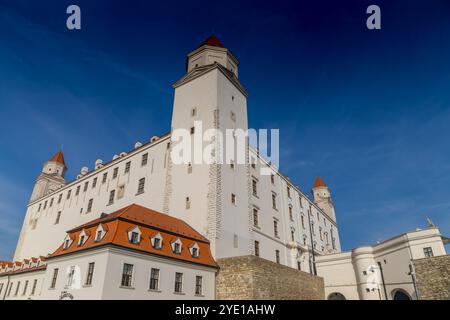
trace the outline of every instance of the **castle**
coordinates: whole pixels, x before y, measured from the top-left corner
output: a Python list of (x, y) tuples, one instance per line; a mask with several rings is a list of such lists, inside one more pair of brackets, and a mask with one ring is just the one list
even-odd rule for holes
[[(226, 130), (247, 130), (247, 92), (239, 79), (239, 61), (215, 36), (211, 36), (187, 56), (186, 74), (173, 85), (175, 91), (170, 134), (152, 137), (146, 144), (137, 142), (131, 151), (118, 153), (109, 163), (98, 159), (92, 169), (84, 167), (74, 181), (67, 182), (64, 177), (68, 169), (62, 151), (58, 152), (45, 163), (34, 187), (24, 220), (14, 257), (14, 262), (4, 262), (1, 267), (5, 275), (22, 275), (24, 279), (2, 283), (3, 297), (28, 292), (31, 285), (46, 298), (63, 298), (70, 294), (64, 291), (83, 277), (87, 289), (96, 281), (95, 272), (111, 275), (116, 273), (122, 288), (130, 288), (140, 276), (138, 272), (150, 260), (159, 266), (151, 268), (151, 279), (155, 289), (151, 292), (158, 298), (157, 292), (165, 285), (176, 288), (163, 298), (174, 298), (182, 288), (192, 285), (189, 298), (214, 298), (214, 274), (218, 268), (213, 259), (253, 255), (292, 268), (315, 274), (314, 258), (319, 255), (340, 252), (339, 234), (330, 190), (319, 176), (312, 189), (312, 200), (246, 141), (245, 164), (230, 159), (225, 163), (190, 163), (176, 164), (172, 161), (173, 135), (176, 130), (185, 129), (193, 136), (197, 134), (195, 124), (200, 122), (204, 130), (214, 129), (225, 134)], [(97, 285), (102, 290), (85, 290), (81, 297), (99, 299), (124, 297), (122, 291), (110, 288), (109, 280)], [(140, 260), (132, 263), (123, 260), (131, 251), (139, 253)], [(61, 280), (61, 273), (67, 272), (68, 283)], [(155, 224), (145, 212), (161, 222)], [(136, 292), (129, 297), (144, 298)], [(170, 277), (165, 274), (163, 270), (170, 270)], [(263, 168), (270, 174), (261, 174)]]

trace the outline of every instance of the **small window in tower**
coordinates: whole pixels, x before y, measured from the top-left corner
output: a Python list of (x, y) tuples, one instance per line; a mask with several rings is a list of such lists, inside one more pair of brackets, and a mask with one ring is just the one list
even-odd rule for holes
[(107, 173), (104, 173), (102, 179), (102, 184), (106, 183), (107, 179)]
[(185, 203), (185, 207), (186, 209), (190, 209), (191, 206), (190, 197), (186, 197)]
[(85, 213), (90, 213), (92, 210), (93, 203), (93, 199), (90, 199), (88, 203), (87, 212)]
[(190, 162), (188, 165), (188, 169), (187, 170), (188, 174), (191, 174), (192, 172), (192, 165)]
[(55, 224), (59, 224), (61, 215), (61, 211), (60, 210), (57, 214), (56, 219), (54, 224), (57, 225)]
[(86, 192), (87, 191), (89, 182), (85, 182), (83, 190), (83, 192)]
[(234, 101), (234, 95), (232, 95), (231, 99), (232, 97), (232, 101)]
[(197, 108), (192, 108), (191, 111), (191, 116), (194, 117), (197, 115)]
[(230, 117), (232, 121), (236, 122), (236, 114), (232, 111), (230, 111)]
[(125, 166), (125, 168), (124, 173), (126, 174), (130, 172), (131, 162), (127, 162)]
[(138, 183), (138, 188), (137, 193), (138, 195), (144, 193), (145, 189), (145, 178), (141, 178)]
[(144, 153), (146, 154), (142, 155), (141, 164), (141, 166), (146, 166), (148, 162), (148, 153)]
[(118, 167), (114, 168), (113, 175), (113, 179), (117, 178), (118, 174), (118, 168), (116, 168)]
[(231, 203), (234, 205), (236, 205), (237, 201), (236, 200), (236, 196), (233, 192), (231, 195)]
[(98, 178), (97, 177), (93, 179), (92, 188), (93, 189), (96, 187)]
[(114, 203), (115, 194), (115, 190), (111, 190), (110, 192), (108, 204), (110, 205)]
[(190, 132), (191, 135), (195, 133), (195, 127), (191, 127)]
[(71, 194), (71, 190), (69, 190), (67, 194), (67, 199), (70, 199)]
[(76, 190), (75, 195), (78, 196), (80, 191), (80, 186), (77, 186)]

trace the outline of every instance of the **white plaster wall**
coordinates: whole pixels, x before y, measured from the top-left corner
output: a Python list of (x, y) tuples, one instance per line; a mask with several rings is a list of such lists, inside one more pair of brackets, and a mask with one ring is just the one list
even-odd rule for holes
[[(109, 254), (107, 268), (105, 273), (106, 279), (103, 289), (102, 299), (172, 299), (170, 300), (183, 299), (195, 300), (204, 299), (215, 299), (215, 269), (198, 265), (183, 262), (170, 259), (115, 249), (111, 249)], [(132, 283), (132, 288), (125, 288), (121, 287), (121, 280), (124, 263), (133, 264), (134, 268)], [(153, 291), (149, 290), (151, 268), (156, 268), (160, 269), (160, 287), (158, 291)], [(183, 294), (174, 293), (175, 275), (176, 271), (183, 273)], [(203, 276), (203, 296), (195, 296), (195, 276)]]
[[(0, 276), (0, 287), (2, 283), (3, 285), (2, 291), (0, 293), (0, 300), (19, 300), (38, 299), (41, 294), (44, 279), (45, 275), (45, 270), (39, 270), (32, 272), (17, 274), (9, 276)], [(12, 283), (12, 288), (9, 296), (7, 296), (7, 286)], [(35, 292), (32, 296), (32, 292), (33, 284), (36, 279), (37, 281)], [(19, 290), (17, 295), (15, 295), (16, 290), (19, 280), (20, 282)], [(26, 281), (28, 281), (27, 289), (24, 295), (24, 291), (23, 291)]]
[[(166, 137), (154, 143), (133, 151), (126, 156), (113, 161), (102, 168), (91, 172), (81, 179), (74, 181), (57, 191), (49, 195), (29, 204), (16, 250), (14, 260), (19, 261), (23, 259), (51, 253), (62, 243), (67, 231), (82, 224), (97, 218), (103, 213), (111, 213), (130, 204), (135, 203), (151, 208), (158, 211), (162, 211), (166, 170), (165, 161), (167, 145), (169, 139)], [(138, 182), (142, 177), (146, 178), (145, 193), (137, 195)], [(116, 198), (113, 205), (108, 205), (110, 191), (116, 188)], [(125, 185), (125, 192), (123, 198), (117, 199), (119, 185)], [(148, 153), (148, 164), (142, 168), (141, 161), (144, 153)], [(124, 174), (125, 164), (131, 160), (131, 169), (129, 174)], [(91, 213), (86, 213), (89, 199), (94, 199)], [(117, 178), (112, 180), (113, 172), (115, 167), (119, 168)], [(59, 211), (61, 211), (61, 216), (59, 224), (55, 224), (56, 218)], [(43, 204), (39, 213), (38, 211), (39, 205), (44, 203), (48, 201), (47, 207), (44, 211)], [(38, 220), (35, 230), (33, 229), (31, 223), (34, 218)], [(108, 175), (106, 183), (102, 183), (102, 177), (106, 171)], [(89, 182), (88, 190), (84, 192), (84, 182)], [(94, 178), (98, 178), (96, 187), (92, 188)], [(76, 189), (80, 185), (80, 194), (76, 196)], [(58, 203), (59, 194), (63, 194), (62, 201)], [(71, 197), (67, 199), (68, 190), (71, 190)], [(53, 207), (48, 205), (53, 197)]]

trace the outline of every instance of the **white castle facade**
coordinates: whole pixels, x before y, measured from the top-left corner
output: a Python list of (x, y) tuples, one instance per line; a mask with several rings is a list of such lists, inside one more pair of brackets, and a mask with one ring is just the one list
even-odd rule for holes
[[(340, 252), (339, 233), (329, 190), (319, 177), (313, 190), (314, 199), (310, 200), (302, 191), (261, 157), (255, 149), (248, 147), (250, 160), (258, 159), (255, 164), (173, 164), (170, 157), (172, 146), (170, 133), (153, 139), (144, 145), (137, 143), (133, 151), (121, 153), (108, 163), (97, 160), (92, 170), (84, 169), (75, 181), (65, 183), (66, 163), (60, 152), (44, 165), (41, 175), (37, 179), (27, 210), (14, 257), (16, 261), (49, 254), (57, 248), (66, 235), (66, 231), (96, 218), (102, 213), (110, 213), (133, 203), (182, 219), (210, 241), (213, 257), (218, 258), (255, 254), (263, 258), (306, 271), (312, 272), (312, 250), (317, 254)], [(247, 93), (238, 78), (238, 60), (213, 36), (188, 55), (187, 74), (174, 84), (174, 99), (171, 132), (178, 129), (194, 130), (194, 122), (202, 121), (203, 130), (214, 128), (223, 131), (227, 129), (248, 129), (247, 110)], [(272, 170), (272, 175), (260, 175), (260, 169), (263, 165)]]

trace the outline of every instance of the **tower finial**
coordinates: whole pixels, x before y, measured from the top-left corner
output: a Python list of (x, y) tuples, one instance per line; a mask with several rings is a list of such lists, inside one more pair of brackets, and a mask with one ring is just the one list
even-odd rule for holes
[(436, 228), (436, 226), (431, 219), (427, 216), (428, 229), (429, 228)]

